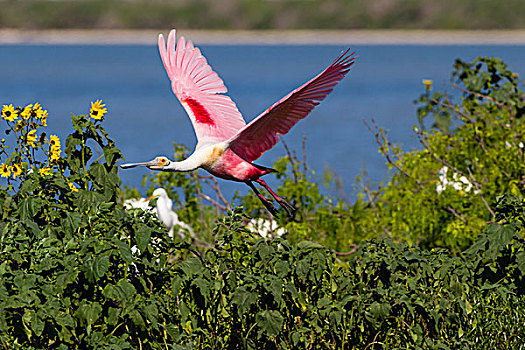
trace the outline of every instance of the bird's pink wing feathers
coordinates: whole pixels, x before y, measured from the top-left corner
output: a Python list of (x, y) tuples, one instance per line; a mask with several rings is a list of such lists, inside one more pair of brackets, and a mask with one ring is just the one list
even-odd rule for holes
[(342, 54), (327, 68), (318, 75), (284, 97), (248, 124), (229, 140), (230, 147), (234, 152), (247, 161), (251, 162), (257, 159), (266, 151), (272, 148), (279, 140), (279, 135), (284, 135), (300, 120), (306, 117), (314, 107), (328, 95), (349, 70), (355, 59), (354, 52), (350, 54), (348, 50)]
[(227, 140), (236, 134), (239, 129), (243, 128), (246, 124), (235, 104), (228, 96), (222, 94), (228, 92), (222, 80), (211, 68), (198, 48), (193, 46), (191, 41), (185, 41), (184, 37), (180, 37), (175, 48), (176, 37), (175, 30), (172, 30), (168, 36), (167, 47), (163, 36), (159, 35), (158, 45), (160, 54), (164, 65), (171, 82), (172, 90), (185, 109), (190, 118), (199, 141), (205, 140), (215, 142)]

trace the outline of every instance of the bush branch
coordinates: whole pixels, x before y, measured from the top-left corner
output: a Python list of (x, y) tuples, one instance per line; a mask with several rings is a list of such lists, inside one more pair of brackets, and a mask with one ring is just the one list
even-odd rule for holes
[[(397, 169), (397, 170), (408, 178), (413, 180), (417, 184), (420, 189), (424, 189), (420, 181), (409, 174), (391, 159), (389, 152), (388, 153), (380, 139), (380, 131), (374, 131), (367, 122), (363, 120), (364, 123), (372, 134), (375, 136), (376, 142), (379, 146), (385, 157), (388, 163)], [(372, 121), (376, 130), (381, 130), (376, 123), (374, 118), (372, 118)], [(391, 145), (387, 140), (389, 146)]]

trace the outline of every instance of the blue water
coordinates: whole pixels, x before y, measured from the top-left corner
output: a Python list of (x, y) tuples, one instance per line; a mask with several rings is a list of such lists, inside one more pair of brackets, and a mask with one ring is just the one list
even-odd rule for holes
[[(196, 141), (190, 122), (172, 92), (155, 46), (104, 46), (0, 45), (0, 104), (24, 105), (38, 101), (49, 111), (48, 133), (57, 133), (62, 139), (71, 131), (70, 114), (87, 114), (91, 101), (102, 98), (109, 110), (104, 125), (128, 161), (145, 161), (162, 154), (171, 155), (174, 141), (193, 149)], [(319, 180), (325, 168), (329, 167), (341, 177), (350, 196), (355, 192), (353, 188), (354, 180), (365, 167), (371, 182), (379, 182), (387, 176), (386, 166), (373, 137), (362, 122), (374, 118), (378, 124), (388, 130), (390, 139), (408, 150), (420, 147), (411, 130), (416, 121), (416, 107), (412, 102), (423, 90), (422, 79), (432, 79), (437, 90), (442, 89), (444, 82), (448, 82), (454, 59), (459, 58), (469, 61), (478, 56), (499, 56), (523, 77), (525, 73), (525, 46), (354, 46), (359, 58), (350, 73), (320, 105), (305, 119), (298, 123), (284, 139), (291, 149), (301, 151), (303, 135), (307, 136), (307, 157)], [(345, 48), (338, 46), (206, 46), (200, 47), (208, 61), (225, 82), (230, 94), (248, 122), (284, 95), (325, 68)], [(122, 183), (129, 186), (139, 186), (146, 169), (121, 170)], [(277, 158), (286, 154), (281, 143), (256, 162), (270, 167)], [(244, 184), (230, 184), (220, 181), (229, 196), (235, 190), (248, 191)], [(273, 182), (270, 174), (267, 178), (269, 184)]]

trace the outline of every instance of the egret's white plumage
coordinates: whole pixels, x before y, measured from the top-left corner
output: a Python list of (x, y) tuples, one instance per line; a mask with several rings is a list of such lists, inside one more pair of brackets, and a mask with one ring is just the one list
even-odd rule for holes
[[(188, 232), (191, 237), (195, 237), (194, 231), (192, 229), (189, 225), (179, 220), (177, 214), (172, 209), (173, 203), (164, 188), (156, 188), (151, 197), (138, 199), (129, 199), (123, 202), (126, 209), (130, 209), (134, 208), (152, 212), (156, 215), (166, 228), (170, 237), (173, 237), (174, 227), (179, 226), (178, 235), (180, 238), (184, 238)], [(156, 204), (153, 208), (150, 204), (150, 201), (157, 198)]]

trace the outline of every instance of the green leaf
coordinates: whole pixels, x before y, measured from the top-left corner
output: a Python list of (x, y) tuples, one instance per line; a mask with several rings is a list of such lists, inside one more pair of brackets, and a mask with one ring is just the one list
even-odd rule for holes
[(521, 271), (522, 276), (525, 276), (525, 252), (523, 251), (520, 252), (516, 254), (516, 262), (520, 271)]
[(202, 263), (200, 259), (196, 258), (191, 258), (184, 260), (180, 265), (180, 267), (182, 271), (188, 278), (193, 276), (195, 275), (199, 275), (203, 269), (204, 268)]
[(209, 286), (207, 281), (202, 278), (197, 278), (193, 280), (191, 284), (194, 287), (196, 287), (203, 298), (206, 298), (208, 294), (209, 290)]
[(139, 311), (135, 309), (134, 309), (130, 311), (129, 315), (134, 324), (142, 328), (143, 330), (145, 327), (145, 323), (143, 318)]
[(156, 326), (158, 322), (158, 314), (159, 314), (157, 306), (155, 303), (148, 303), (143, 309), (146, 319), (154, 325)]
[(389, 315), (391, 306), (387, 303), (374, 302), (370, 307), (367, 313), (366, 314), (367, 319), (374, 324), (378, 324), (376, 323), (382, 321)]
[(120, 314), (122, 310), (122, 309), (119, 308), (109, 307), (108, 311), (108, 315), (107, 320), (108, 324), (112, 325), (116, 325), (119, 319)]
[(120, 279), (116, 285), (109, 285), (104, 288), (103, 294), (106, 298), (115, 300), (123, 304), (127, 304), (132, 298), (135, 295), (136, 291), (135, 287), (125, 279)]
[(63, 289), (67, 288), (68, 285), (76, 281), (78, 277), (79, 273), (79, 269), (74, 269), (73, 266), (70, 266), (70, 269), (57, 275), (56, 283), (55, 285), (58, 291), (62, 291)]
[(286, 261), (278, 261), (275, 265), (275, 271), (278, 276), (282, 278), (283, 277), (284, 277), (288, 274), (290, 270), (290, 266), (288, 262)]
[(37, 212), (41, 209), (43, 205), (43, 200), (39, 197), (28, 197), (30, 198), (26, 198), (21, 201), (21, 219), (25, 221), (32, 221), (35, 216), (36, 216)]
[(273, 279), (268, 283), (266, 285), (266, 289), (270, 292), (274, 299), (276, 303), (280, 304), (282, 301), (283, 286), (282, 281), (281, 279)]
[(326, 296), (320, 299), (317, 304), (317, 308), (322, 309), (323, 309), (328, 305), (332, 302), (331, 301), (330, 298)]
[(8, 198), (7, 196), (3, 202), (2, 207), (3, 214), (2, 217), (5, 220), (10, 212), (10, 210), (12, 202), (12, 197), (8, 196)]
[(302, 241), (297, 244), (298, 249), (303, 250), (311, 250), (322, 249), (326, 249), (325, 247), (317, 243), (316, 243), (309, 241)]
[(308, 279), (308, 275), (310, 271), (311, 268), (307, 261), (303, 260), (301, 260), (296, 263), (296, 272), (297, 276), (302, 280), (300, 281), (307, 281)]
[(120, 151), (117, 147), (113, 146), (108, 146), (103, 148), (104, 156), (107, 163), (111, 166), (113, 166), (117, 160), (122, 158), (122, 155)]
[(38, 266), (38, 267), (40, 271), (45, 271), (52, 270), (56, 268), (58, 264), (57, 260), (53, 258), (43, 258)]
[(265, 333), (269, 336), (275, 336), (279, 334), (282, 328), (284, 321), (284, 319), (279, 312), (280, 311), (272, 310), (270, 311), (264, 311), (257, 313), (256, 320), (257, 324), (262, 330)]
[(79, 191), (75, 199), (75, 204), (80, 212), (82, 213), (91, 211), (99, 206), (100, 203), (104, 202), (105, 198), (102, 194), (94, 191), (87, 191), (83, 189), (79, 189)]
[(257, 252), (263, 261), (270, 259), (274, 251), (273, 247), (267, 244), (259, 244), (258, 247)]
[(31, 339), (32, 333), (31, 324), (32, 320), (35, 316), (35, 312), (34, 311), (30, 309), (26, 309), (22, 317), (22, 325), (23, 323), (24, 330), (27, 335), (29, 339)]
[(105, 255), (103, 256), (98, 256), (95, 260), (92, 266), (93, 276), (95, 277), (95, 281), (97, 281), (105, 275), (109, 268), (109, 256)]
[(89, 326), (95, 323), (98, 319), (102, 311), (102, 306), (97, 302), (91, 302), (83, 300), (76, 311), (75, 310), (74, 316), (79, 320), (81, 325), (85, 325)]
[(23, 223), (32, 231), (35, 236), (39, 236), (41, 233), (42, 232), (37, 224), (33, 221), (28, 219)]
[(252, 305), (256, 302), (258, 298), (257, 294), (247, 290), (245, 286), (241, 286), (233, 293), (232, 302), (237, 305), (238, 309), (238, 316), (244, 316), (245, 312), (249, 311)]
[(297, 298), (299, 294), (297, 289), (294, 283), (293, 282), (289, 282), (284, 285), (285, 292), (286, 290), (294, 300), (295, 299)]
[(179, 305), (179, 309), (182, 321), (182, 322), (186, 322), (187, 319), (191, 312), (191, 311), (188, 307), (185, 302), (181, 301)]
[(64, 312), (60, 312), (56, 315), (55, 319), (57, 323), (58, 324), (62, 326), (73, 327), (75, 326), (75, 323), (73, 317), (69, 314)]
[(137, 242), (137, 247), (141, 252), (145, 252), (148, 245), (149, 245), (151, 238), (151, 228), (150, 228), (144, 224), (139, 224), (136, 233), (135, 237)]
[(506, 226), (501, 225), (496, 223), (493, 223), (488, 226), (487, 231), (487, 235), (489, 239), (490, 243), (488, 248), (486, 252), (486, 257), (490, 259), (495, 259), (500, 253), (511, 241), (517, 235), (512, 227)]
[(62, 224), (64, 231), (70, 234), (74, 234), (76, 232), (80, 225), (81, 221), (81, 217), (80, 213), (76, 212), (67, 211), (66, 213), (66, 217), (63, 219)]
[(33, 274), (18, 274), (14, 279), (13, 281), (16, 287), (21, 290), (24, 291), (28, 290), (34, 287), (37, 279), (37, 275)]
[(121, 257), (125, 262), (129, 264), (133, 262), (133, 258), (131, 250), (127, 242), (118, 240), (114, 240), (115, 245), (117, 245), (118, 251)]

